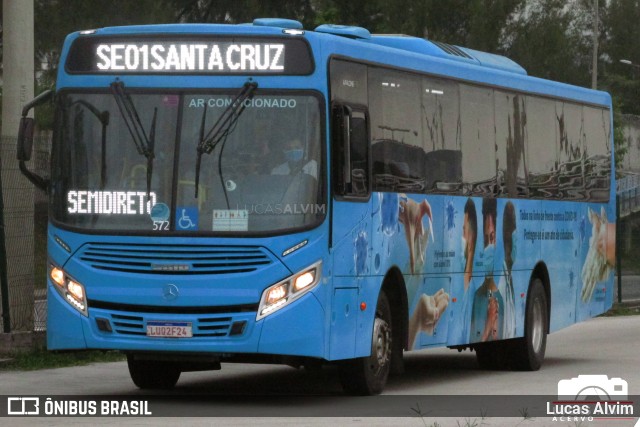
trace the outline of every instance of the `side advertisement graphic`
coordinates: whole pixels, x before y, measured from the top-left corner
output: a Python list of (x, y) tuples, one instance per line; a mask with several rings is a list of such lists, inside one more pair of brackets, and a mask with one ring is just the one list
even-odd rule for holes
[(373, 193), (372, 232), (364, 252), (360, 239), (354, 242), (354, 261), (358, 262), (353, 271), (360, 275), (365, 271), (361, 253), (369, 253), (372, 275), (383, 275), (393, 266), (399, 267), (404, 276), (409, 307), (409, 348), (436, 345), (453, 345), (512, 338), (523, 335), (527, 291), (531, 273), (538, 262), (544, 263), (549, 279), (552, 305), (551, 331), (607, 310), (612, 300), (613, 272), (615, 256), (615, 223), (608, 221), (606, 210), (602, 206), (569, 202), (555, 203), (526, 200), (490, 199), (441, 196), (431, 197), (393, 193)]

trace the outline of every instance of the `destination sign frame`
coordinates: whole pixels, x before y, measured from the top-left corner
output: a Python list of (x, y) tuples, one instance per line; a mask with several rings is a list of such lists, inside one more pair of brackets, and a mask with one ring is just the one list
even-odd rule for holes
[(189, 36), (168, 34), (163, 35), (125, 36), (106, 36), (92, 35), (78, 37), (71, 46), (64, 69), (70, 74), (90, 74), (193, 75), (307, 75), (313, 73), (315, 66), (309, 43), (302, 37), (268, 37), (226, 36), (202, 34)]

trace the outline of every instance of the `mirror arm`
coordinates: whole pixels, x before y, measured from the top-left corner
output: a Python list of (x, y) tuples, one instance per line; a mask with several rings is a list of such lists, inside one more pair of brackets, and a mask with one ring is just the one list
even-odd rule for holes
[(46, 193), (48, 193), (49, 180), (45, 179), (34, 173), (29, 170), (26, 165), (24, 161), (19, 161), (19, 169), (28, 180), (38, 188)]
[(26, 117), (29, 111), (35, 106), (39, 104), (48, 100), (51, 98), (54, 92), (49, 89), (43, 92), (37, 96), (24, 106), (22, 110), (22, 117)]

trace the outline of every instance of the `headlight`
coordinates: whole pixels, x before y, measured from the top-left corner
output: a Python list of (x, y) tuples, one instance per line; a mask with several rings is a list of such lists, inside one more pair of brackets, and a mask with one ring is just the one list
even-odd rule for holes
[(86, 316), (88, 315), (87, 308), (87, 303), (85, 290), (83, 285), (70, 278), (63, 270), (53, 265), (50, 265), (49, 272), (49, 276), (59, 294), (72, 306), (82, 314)]
[(257, 314), (256, 320), (259, 320), (279, 310), (297, 299), (315, 287), (320, 282), (322, 262), (319, 261), (314, 264), (287, 278), (269, 287), (263, 292)]

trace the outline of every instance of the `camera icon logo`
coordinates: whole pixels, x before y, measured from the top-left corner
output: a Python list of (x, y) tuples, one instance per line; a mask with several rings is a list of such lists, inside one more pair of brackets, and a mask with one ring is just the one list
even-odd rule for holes
[(561, 400), (574, 400), (578, 401), (593, 400), (598, 400), (603, 401), (617, 399), (627, 399), (628, 395), (628, 386), (627, 381), (620, 378), (613, 378), (609, 379), (607, 375), (580, 375), (577, 377), (558, 381), (558, 398)]

